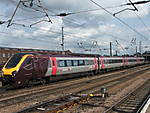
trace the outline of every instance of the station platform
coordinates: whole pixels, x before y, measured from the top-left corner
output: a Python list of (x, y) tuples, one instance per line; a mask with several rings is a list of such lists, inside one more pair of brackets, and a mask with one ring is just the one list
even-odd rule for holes
[(150, 98), (148, 101), (141, 112), (142, 113), (150, 113)]
[(146, 113), (150, 113), (150, 104), (148, 108), (146, 111)]

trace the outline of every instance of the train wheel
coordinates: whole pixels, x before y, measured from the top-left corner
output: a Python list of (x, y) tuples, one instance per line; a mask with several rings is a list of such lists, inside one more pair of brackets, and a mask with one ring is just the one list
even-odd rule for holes
[(29, 83), (28, 81), (27, 87), (33, 87), (34, 85), (34, 81), (33, 80), (29, 80)]

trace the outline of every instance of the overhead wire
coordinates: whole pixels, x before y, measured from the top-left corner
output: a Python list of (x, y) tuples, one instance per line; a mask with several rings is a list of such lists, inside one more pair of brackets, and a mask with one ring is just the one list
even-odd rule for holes
[[(74, 37), (79, 38), (84, 37), (82, 38), (86, 37), (87, 39), (87, 36), (82, 36), (84, 35), (80, 36), (82, 35), (78, 36), (73, 34), (74, 33), (68, 32), (66, 30), (65, 35), (65, 37)], [(30, 29), (35, 29), (39, 30), (53, 33), (58, 34), (63, 34), (60, 32), (52, 31), (41, 29), (34, 27), (30, 27), (32, 28)], [(117, 38), (121, 40), (124, 40), (120, 38), (116, 36), (106, 33), (103, 34), (116, 38), (115, 39)], [(24, 26), (22, 27), (26, 27), (30, 28), (29, 26)], [(125, 40), (127, 43), (128, 41)], [(46, 36), (45, 34), (44, 36)], [(18, 23), (18, 25), (19, 25), (19, 24)], [(67, 34), (66, 35), (66, 33), (67, 33)], [(68, 33), (69, 33), (69, 34), (68, 35)], [(90, 37), (89, 36), (89, 38), (90, 38)]]
[[(127, 54), (128, 52), (116, 39), (115, 42), (118, 43), (116, 44), (120, 46), (122, 50)], [(125, 52), (125, 51), (126, 51), (127, 52)]]
[(135, 12), (135, 14), (139, 20), (147, 30), (150, 34), (150, 29), (148, 27), (139, 15)]
[[(78, 14), (79, 12), (89, 12), (89, 11), (100, 10), (100, 9), (94, 9), (94, 10), (79, 11)], [(108, 35), (113, 37), (116, 38), (116, 36), (111, 35), (107, 33), (104, 33)], [(50, 10), (49, 9), (45, 9), (53, 13), (53, 14), (57, 14)], [(68, 32), (65, 31), (65, 33), (69, 33), (70, 34), (70, 37), (72, 33)], [(81, 35), (80, 36), (76, 36), (76, 37), (78, 37), (78, 38), (81, 37)], [(107, 7), (107, 8), (113, 8), (113, 7)], [(73, 36), (75, 36), (74, 34)], [(82, 36), (83, 38), (84, 36)], [(119, 37), (117, 37), (119, 39)], [(120, 7), (120, 6), (119, 6)], [(65, 34), (66, 35), (66, 34)], [(67, 35), (68, 35), (68, 34)], [(87, 36), (86, 36), (87, 37)], [(126, 41), (126, 40), (125, 41)]]
[[(94, 11), (94, 10), (86, 10), (88, 11), (84, 11), (74, 12), (77, 13), (81, 13), (85, 12)], [(99, 9), (95, 9), (95, 12), (97, 10), (101, 10)], [(59, 34), (61, 34), (60, 32)]]
[[(94, 9), (90, 10), (82, 11), (71, 13), (72, 14), (80, 13), (93, 11), (99, 10), (101, 9)], [(139, 34), (139, 32), (135, 31), (135, 29), (133, 29), (125, 23), (122, 21), (122, 22), (133, 30)], [(49, 9), (44, 8), (44, 9), (49, 11)], [(123, 5), (119, 5), (118, 7), (122, 6)], [(115, 8), (113, 7), (108, 7), (111, 8)], [(36, 3), (36, 5), (37, 5), (37, 4)], [(116, 6), (115, 5), (115, 7), (116, 7)], [(121, 20), (120, 19), (120, 21), (121, 21)], [(140, 34), (140, 35), (141, 35), (142, 34)]]
[[(150, 29), (148, 27), (144, 22), (140, 16), (135, 12), (134, 12), (137, 17), (139, 20), (147, 30), (150, 34)], [(146, 3), (150, 2), (150, 0), (146, 0), (148, 1), (142, 1), (132, 2), (137, 5)], [(125, 3), (127, 4), (123, 4), (126, 5), (131, 5), (131, 3)], [(127, 0), (125, 1), (128, 2)]]
[[(143, 20), (137, 13), (138, 12), (134, 12), (139, 21), (140, 21), (149, 33), (150, 33), (150, 30)], [(150, 2), (150, 0), (146, 0), (148, 1), (142, 1), (132, 2), (137, 5), (146, 3)], [(130, 46), (135, 49), (133, 46), (133, 44)], [(130, 5), (130, 3), (125, 4), (128, 5)], [(125, 1), (128, 2), (127, 0)], [(136, 44), (135, 43), (135, 45), (136, 45)]]
[(137, 30), (133, 28), (125, 22), (118, 17), (113, 15), (113, 14), (106, 9), (105, 8), (94, 1), (93, 0), (89, 0), (92, 2), (96, 5), (101, 8), (106, 12), (115, 18), (123, 24), (125, 25), (133, 31), (145, 39), (149, 40), (150, 41), (149, 39), (142, 34), (137, 31)]
[[(95, 9), (84, 10), (75, 12), (63, 13), (57, 14), (50, 10), (50, 9), (42, 7), (44, 8), (44, 9), (54, 14), (55, 15), (48, 15), (51, 16), (60, 16), (61, 17), (70, 15), (75, 14), (84, 13), (96, 11), (101, 10), (103, 10), (99, 8)], [(105, 7), (108, 9), (112, 8), (123, 7), (120, 5), (115, 5), (117, 6)], [(64, 19), (63, 17), (63, 20), (71, 22), (69, 19), (68, 21), (68, 16), (66, 20), (66, 18)], [(76, 23), (74, 24), (81, 26), (81, 25), (77, 23), (79, 22), (74, 22), (72, 21), (72, 23)], [(33, 3), (35, 5), (39, 7), (41, 7), (37, 4)]]

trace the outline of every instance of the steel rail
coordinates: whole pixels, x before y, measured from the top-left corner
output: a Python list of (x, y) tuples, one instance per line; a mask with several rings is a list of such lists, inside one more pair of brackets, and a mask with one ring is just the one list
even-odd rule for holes
[[(92, 91), (93, 94), (90, 94), (90, 93), (86, 95), (82, 96), (79, 97), (79, 92), (81, 95), (81, 91), (78, 92), (74, 94), (68, 95), (61, 98), (55, 100), (51, 100), (43, 103), (42, 104), (38, 104), (37, 106), (35, 105), (28, 108), (23, 109), (23, 110), (16, 112), (17, 113), (26, 113), (35, 111), (37, 112), (42, 111), (50, 113), (54, 113), (60, 111), (62, 111), (70, 107), (70, 106), (78, 104), (83, 101), (90, 99), (93, 95), (95, 93), (93, 92)], [(77, 99), (74, 97), (78, 97)], [(140, 72), (139, 74), (141, 74)], [(130, 77), (132, 77), (131, 75)], [(87, 88), (86, 90), (88, 90)], [(85, 91), (84, 89), (83, 91)], [(49, 107), (50, 105), (50, 109)]]
[[(121, 99), (112, 106), (102, 113), (112, 113), (113, 109), (116, 109), (114, 108), (120, 105), (125, 101), (131, 97), (131, 96), (136, 95), (135, 92), (137, 92), (139, 90), (146, 84), (150, 81), (150, 79), (148, 80), (144, 83), (143, 82), (142, 86), (140, 86), (133, 90)], [(144, 103), (142, 102), (144, 104), (140, 105), (140, 106), (138, 110), (137, 109), (136, 113), (139, 113), (141, 109), (142, 109), (145, 104), (145, 103), (150, 96), (149, 93), (150, 93), (150, 89), (148, 95), (149, 96), (145, 95), (147, 97), (144, 101)], [(115, 112), (117, 113), (117, 111)], [(124, 109), (125, 109), (125, 108), (124, 107)], [(130, 113), (130, 112), (129, 111), (129, 113)]]

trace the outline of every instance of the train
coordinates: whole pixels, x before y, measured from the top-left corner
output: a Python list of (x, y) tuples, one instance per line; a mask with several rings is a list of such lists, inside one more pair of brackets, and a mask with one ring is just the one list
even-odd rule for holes
[(139, 65), (143, 64), (145, 59), (142, 57), (112, 57), (99, 56), (87, 57), (72, 56), (54, 55), (44, 55), (33, 53), (17, 53), (10, 58), (3, 67), (1, 72), (0, 75), (0, 80), (2, 81), (2, 85), (5, 86), (9, 85), (10, 86), (17, 88), (18, 87), (32, 86), (36, 84), (44, 84), (54, 79), (61, 79), (69, 77), (89, 75), (93, 75), (104, 71), (119, 68), (124, 68), (126, 67)]

